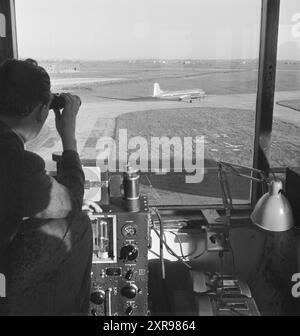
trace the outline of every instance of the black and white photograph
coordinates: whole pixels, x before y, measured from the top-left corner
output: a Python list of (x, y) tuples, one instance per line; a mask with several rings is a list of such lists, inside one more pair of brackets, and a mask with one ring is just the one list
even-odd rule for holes
[(202, 317), (281, 316), (300, 316), (300, 0), (0, 0), (0, 316), (84, 316), (100, 323), (99, 333), (125, 331), (129, 333), (161, 331), (198, 332)]

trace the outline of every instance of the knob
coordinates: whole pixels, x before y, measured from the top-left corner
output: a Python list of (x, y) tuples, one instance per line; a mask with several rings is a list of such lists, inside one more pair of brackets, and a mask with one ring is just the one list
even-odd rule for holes
[(132, 280), (134, 274), (133, 270), (128, 270), (125, 275), (125, 279), (130, 281), (131, 280)]
[(96, 309), (92, 309), (91, 311), (91, 315), (94, 316), (98, 316), (97, 310)]
[(92, 293), (90, 298), (91, 302), (97, 305), (100, 305), (104, 303), (105, 299), (105, 292), (102, 290), (97, 290)]
[(131, 261), (137, 259), (138, 255), (138, 248), (134, 245), (127, 245), (123, 247), (122, 248), (120, 252), (120, 259)]
[(125, 313), (127, 316), (131, 316), (133, 313), (133, 307), (132, 306), (128, 306), (125, 312)]
[(123, 287), (121, 290), (121, 294), (125, 297), (129, 299), (132, 299), (136, 297), (138, 289), (135, 285), (130, 285)]

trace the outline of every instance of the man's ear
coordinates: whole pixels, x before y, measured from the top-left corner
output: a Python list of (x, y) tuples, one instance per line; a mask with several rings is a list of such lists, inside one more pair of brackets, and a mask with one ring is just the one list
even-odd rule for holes
[(34, 112), (35, 114), (35, 118), (38, 123), (44, 123), (47, 118), (49, 113), (49, 109), (47, 105), (42, 104), (38, 104), (40, 105), (37, 105)]

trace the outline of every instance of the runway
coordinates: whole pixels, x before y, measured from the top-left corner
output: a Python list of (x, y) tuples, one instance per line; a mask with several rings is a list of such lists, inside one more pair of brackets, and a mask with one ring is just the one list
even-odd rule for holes
[[(97, 153), (97, 148), (102, 137), (107, 136), (114, 137), (115, 131), (115, 122), (117, 117), (126, 113), (144, 111), (157, 109), (158, 110), (177, 108), (182, 108), (186, 109), (200, 107), (230, 108), (244, 110), (255, 110), (256, 102), (256, 94), (233, 94), (231, 95), (223, 95), (209, 96), (200, 102), (191, 103), (172, 101), (135, 101), (113, 100), (103, 99), (93, 103), (83, 103), (78, 116), (77, 127), (78, 148), (80, 155), (86, 158), (91, 157)], [(27, 146), (28, 149), (36, 152), (46, 160), (50, 169), (49, 163), (53, 152), (62, 150), (60, 140), (55, 129), (54, 114), (50, 113), (47, 123), (39, 136)], [(289, 108), (274, 104), (274, 118), (294, 125), (300, 127), (300, 113)], [(275, 102), (281, 100), (297, 99), (300, 95), (300, 91), (292, 92), (280, 92), (276, 93)]]
[(92, 84), (106, 83), (110, 82), (121, 81), (125, 79), (119, 78), (91, 78), (75, 78), (71, 77), (73, 78), (56, 78), (51, 80), (51, 85), (54, 90), (57, 90), (62, 89), (67, 86), (68, 87), (78, 87), (83, 85)]
[[(187, 109), (194, 109), (199, 107), (199, 113), (201, 113), (201, 108), (230, 108), (240, 110), (255, 111), (256, 101), (256, 94), (233, 94), (231, 95), (225, 95), (209, 96), (200, 102), (189, 103), (172, 101), (135, 101), (113, 100), (101, 99), (96, 102), (86, 103), (84, 101), (79, 113), (77, 123), (77, 131), (78, 151), (82, 159), (88, 158), (105, 157), (109, 156), (111, 149), (103, 151), (103, 137), (109, 137), (114, 138), (116, 130), (116, 120), (118, 116), (128, 113), (140, 112), (152, 110)], [(46, 162), (46, 169), (49, 171), (56, 171), (56, 166), (52, 159), (52, 153), (62, 151), (61, 141), (55, 128), (54, 114), (50, 113), (49, 117), (45, 126), (39, 136), (34, 141), (27, 145), (27, 149), (35, 152), (42, 156)], [(173, 204), (183, 204), (187, 202), (190, 204), (209, 203), (217, 203), (221, 200), (215, 197), (202, 196), (171, 191), (149, 187), (144, 187), (145, 194), (151, 193), (152, 201), (157, 202), (168, 199)], [(291, 109), (274, 104), (274, 115), (275, 119), (288, 123), (292, 123), (300, 128), (300, 113)], [(294, 92), (277, 92), (275, 101), (282, 100), (295, 99), (300, 96), (299, 90)], [(205, 173), (206, 180), (208, 177)], [(212, 187), (212, 180), (210, 184)]]

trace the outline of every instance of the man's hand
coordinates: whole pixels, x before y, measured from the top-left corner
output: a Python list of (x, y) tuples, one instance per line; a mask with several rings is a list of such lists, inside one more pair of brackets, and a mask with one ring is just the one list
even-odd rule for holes
[(88, 213), (93, 214), (94, 212), (98, 213), (102, 213), (102, 208), (96, 203), (92, 201), (85, 199), (84, 198), (83, 203), (82, 210), (87, 212)]
[(62, 111), (56, 110), (55, 111), (56, 128), (62, 140), (63, 148), (65, 150), (72, 150), (77, 151), (76, 134), (75, 135), (76, 129), (76, 120), (79, 109), (81, 105), (81, 101), (79, 97), (68, 93), (62, 93), (61, 95), (65, 101), (65, 107)]

